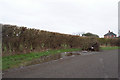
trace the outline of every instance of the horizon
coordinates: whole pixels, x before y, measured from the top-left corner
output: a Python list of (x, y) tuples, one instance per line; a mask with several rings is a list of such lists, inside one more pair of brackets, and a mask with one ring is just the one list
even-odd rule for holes
[[(66, 34), (68, 33), (63, 33), (52, 31), (42, 30), (44, 31), (56, 33), (61, 34), (69, 35), (73, 35), (82, 37), (82, 34), (90, 33), (92, 32), (81, 33), (77, 32), (79, 33)], [(0, 23), (2, 25), (7, 25), (19, 27), (26, 27), (28, 29), (35, 29), (40, 30), (42, 29), (32, 28), (25, 26), (21, 26), (8, 24), (4, 24)], [(103, 37), (101, 37), (97, 34), (94, 35), (98, 35), (100, 39), (101, 38), (104, 38), (104, 34), (105, 35), (104, 33)], [(106, 34), (109, 32), (109, 31), (114, 33), (114, 32), (109, 30)], [(117, 37), (118, 37), (117, 33), (116, 36)], [(92, 34), (94, 34), (93, 32)]]

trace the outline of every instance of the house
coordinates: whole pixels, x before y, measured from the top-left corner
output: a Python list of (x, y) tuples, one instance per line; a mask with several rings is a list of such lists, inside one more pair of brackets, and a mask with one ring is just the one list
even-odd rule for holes
[(116, 36), (117, 35), (112, 32), (110, 32), (110, 29), (108, 33), (104, 35), (104, 38), (115, 38)]

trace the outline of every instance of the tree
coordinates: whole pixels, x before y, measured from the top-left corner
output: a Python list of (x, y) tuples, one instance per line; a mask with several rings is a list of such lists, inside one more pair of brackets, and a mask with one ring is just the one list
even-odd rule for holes
[(82, 34), (82, 36), (93, 37), (100, 37), (98, 35), (94, 34), (87, 32), (89, 33)]

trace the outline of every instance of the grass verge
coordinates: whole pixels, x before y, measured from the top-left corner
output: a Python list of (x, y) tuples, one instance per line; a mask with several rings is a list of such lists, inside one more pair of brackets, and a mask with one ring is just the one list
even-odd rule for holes
[(120, 49), (120, 47), (116, 46), (110, 46), (106, 47), (100, 47), (101, 50), (111, 50), (116, 49)]
[(79, 48), (75, 49), (71, 48), (73, 49), (63, 49), (55, 50), (51, 50), (40, 52), (35, 52), (37, 53), (33, 52), (26, 54), (21, 54), (17, 55), (16, 53), (16, 55), (4, 56), (2, 58), (2, 70), (6, 70), (11, 68), (15, 68), (20, 66), (24, 66), (24, 64), (21, 64), (28, 61), (32, 61), (33, 59), (37, 59), (41, 57), (42, 56), (46, 56), (47, 55), (60, 53), (65, 52), (78, 51), (82, 50)]

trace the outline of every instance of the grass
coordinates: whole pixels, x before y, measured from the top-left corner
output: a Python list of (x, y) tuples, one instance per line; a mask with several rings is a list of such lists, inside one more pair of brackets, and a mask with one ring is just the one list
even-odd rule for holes
[[(5, 70), (9, 69), (10, 68), (14, 68), (24, 65), (22, 66), (26, 65), (24, 63), (31, 61), (34, 59), (37, 59), (41, 57), (42, 56), (46, 56), (47, 55), (60, 53), (65, 52), (78, 51), (82, 50), (79, 48), (75, 49), (71, 48), (73, 49), (65, 49), (53, 50), (49, 50), (41, 52), (33, 52), (26, 54), (19, 54), (7, 56), (3, 56), (2, 59), (2, 69)], [(120, 47), (114, 46), (116, 47), (112, 47), (108, 46), (110, 47), (100, 47), (101, 50), (111, 50), (120, 48)]]
[(116, 49), (120, 49), (120, 47), (116, 46), (107, 46), (109, 47), (105, 46), (107, 47), (100, 47), (101, 50), (111, 50)]
[(2, 69), (5, 70), (10, 69), (8, 68), (13, 68), (18, 67), (22, 65), (26, 65), (23, 63), (30, 61), (34, 60), (32, 59), (37, 59), (41, 57), (42, 56), (46, 56), (47, 55), (60, 53), (65, 52), (78, 51), (82, 50), (79, 48), (75, 49), (71, 48), (73, 49), (65, 49), (55, 50), (51, 50), (40, 52), (35, 52), (37, 53), (34, 52), (26, 54), (21, 54), (17, 55), (19, 54), (7, 56), (2, 57)]

